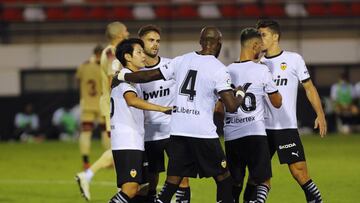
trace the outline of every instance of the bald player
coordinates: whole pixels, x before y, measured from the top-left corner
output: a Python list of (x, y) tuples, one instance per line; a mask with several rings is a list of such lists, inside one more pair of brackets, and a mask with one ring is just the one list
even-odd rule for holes
[[(116, 46), (123, 40), (128, 38), (129, 34), (126, 27), (123, 23), (117, 22), (113, 22), (109, 24), (108, 23), (105, 34), (108, 41), (109, 41), (109, 45), (102, 51), (100, 64), (101, 66), (101, 74), (102, 88), (100, 100), (100, 108), (102, 116), (104, 117), (106, 130), (107, 134), (110, 135), (110, 97), (111, 83), (114, 73), (120, 69), (120, 63), (117, 67), (112, 63), (116, 59), (115, 52)], [(107, 145), (107, 149), (97, 161), (88, 169), (84, 171), (77, 174), (75, 178), (78, 183), (82, 196), (87, 200), (91, 200), (89, 185), (94, 175), (98, 170), (111, 166), (113, 163), (113, 159), (112, 152), (110, 148), (110, 139)]]
[(174, 79), (176, 84), (174, 107), (170, 124), (171, 128), (169, 146), (169, 161), (167, 171), (167, 178), (162, 190), (158, 195), (156, 202), (161, 203), (170, 203), (172, 197), (176, 191), (183, 177), (213, 177), (217, 185), (217, 202), (228, 203), (232, 203), (232, 182), (228, 168), (224, 152), (220, 143), (213, 120), (214, 107), (218, 97), (222, 99), (225, 107), (228, 112), (236, 112), (242, 102), (242, 98), (245, 94), (242, 90), (238, 89), (235, 95), (231, 86), (231, 81), (230, 76), (226, 68), (217, 58), (220, 52), (222, 44), (222, 33), (215, 27), (204, 27), (201, 32), (200, 39), (201, 51), (195, 51), (175, 58), (169, 63), (156, 69), (148, 71), (142, 71), (134, 73), (124, 73), (122, 70), (118, 75), (118, 79), (137, 83), (142, 83), (162, 79), (169, 80)]

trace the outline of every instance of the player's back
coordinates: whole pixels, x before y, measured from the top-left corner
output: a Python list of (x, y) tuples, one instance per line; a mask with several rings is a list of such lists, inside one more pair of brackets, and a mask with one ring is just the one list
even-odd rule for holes
[(268, 112), (266, 122), (267, 129), (278, 129), (297, 128), (296, 106), (297, 100), (297, 94), (299, 81), (303, 82), (311, 78), (304, 61), (300, 55), (294, 52), (282, 51), (280, 54), (272, 57), (264, 57), (260, 60), (267, 65), (272, 73), (274, 81), (278, 89), (282, 96), (282, 107), (279, 109), (274, 108), (269, 101), (267, 102), (269, 111)]
[(76, 75), (77, 77), (80, 81), (80, 103), (82, 110), (91, 110), (98, 111), (99, 109), (99, 101), (101, 94), (101, 75), (100, 77), (101, 72), (100, 65), (94, 61), (87, 61), (78, 68)]
[(217, 59), (212, 55), (200, 55), (195, 52), (191, 52), (182, 56), (175, 58), (174, 64), (174, 77), (176, 81), (176, 87), (175, 108), (174, 108), (171, 120), (171, 134), (184, 136), (204, 138), (217, 138), (216, 128), (213, 122), (213, 115), (214, 107), (218, 97), (217, 92), (230, 89), (231, 80), (225, 66)]
[(266, 135), (265, 130), (264, 116), (265, 110), (265, 102), (266, 94), (277, 92), (277, 90), (273, 84), (271, 73), (265, 65), (256, 63), (252, 61), (246, 61), (242, 62), (236, 62), (229, 65), (228, 67), (233, 85), (237, 87), (242, 86), (245, 92), (244, 102), (238, 109), (236, 113), (225, 112), (225, 122), (224, 126), (225, 140), (231, 140), (250, 135)]

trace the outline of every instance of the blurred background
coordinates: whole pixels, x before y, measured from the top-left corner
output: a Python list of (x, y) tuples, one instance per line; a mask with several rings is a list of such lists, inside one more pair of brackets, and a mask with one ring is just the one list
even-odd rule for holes
[[(223, 0), (219, 1), (203, 0), (48, 0), (0, 0), (0, 104), (2, 111), (0, 118), (0, 140), (10, 140), (15, 133), (15, 114), (23, 111), (30, 103), (34, 113), (38, 114), (38, 130), (46, 139), (56, 139), (60, 136), (53, 129), (52, 117), (55, 111), (62, 107), (70, 108), (75, 118), (78, 114), (77, 106), (79, 99), (78, 87), (74, 76), (76, 69), (80, 64), (89, 59), (96, 44), (106, 45), (104, 34), (105, 26), (112, 21), (121, 21), (127, 26), (131, 36), (136, 36), (137, 30), (140, 26), (151, 23), (162, 27), (162, 39), (160, 55), (171, 58), (189, 51), (199, 49), (198, 39), (200, 29), (206, 25), (216, 25), (223, 31), (224, 42), (220, 60), (227, 65), (239, 57), (239, 34), (242, 28), (254, 25), (261, 16), (279, 20), (283, 32), (281, 43), (283, 49), (300, 53), (304, 58), (323, 100), (331, 132), (340, 131), (346, 133), (356, 131), (359, 124), (358, 116), (360, 80), (360, 2), (356, 0), (351, 1), (313, 0), (272, 1), (268, 0)], [(304, 92), (300, 90), (298, 102), (298, 116), (300, 125), (305, 132), (311, 132), (314, 114), (305, 98)], [(351, 98), (346, 100), (346, 110), (337, 108), (339, 100), (338, 89), (331, 92), (333, 84), (345, 88), (351, 88)]]

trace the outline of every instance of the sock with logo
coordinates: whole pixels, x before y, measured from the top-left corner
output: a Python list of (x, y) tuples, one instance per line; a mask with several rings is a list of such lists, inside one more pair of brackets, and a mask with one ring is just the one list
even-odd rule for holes
[(251, 184), (247, 183), (244, 193), (244, 195), (243, 199), (244, 203), (255, 202), (256, 200), (256, 185)]
[(156, 190), (149, 190), (147, 196), (147, 198), (146, 203), (154, 203), (156, 199)]
[(186, 188), (181, 187), (180, 186), (176, 192), (176, 203), (190, 203), (191, 193), (190, 187), (184, 187)]
[(130, 202), (130, 198), (124, 193), (121, 191), (120, 190), (117, 194), (112, 197), (108, 203), (128, 203)]
[(239, 203), (239, 200), (242, 189), (242, 184), (240, 185), (233, 185), (232, 190), (232, 196), (234, 200), (234, 203)]
[(267, 198), (268, 193), (270, 189), (267, 185), (263, 184), (260, 184), (256, 186), (256, 191), (257, 189), (256, 196), (256, 202), (259, 203), (265, 203)]
[(222, 203), (233, 203), (232, 192), (232, 188), (233, 182), (231, 176), (228, 177), (220, 181), (217, 181), (216, 179), (217, 189), (217, 202)]
[(178, 185), (167, 182), (166, 181), (161, 191), (159, 192), (158, 197), (156, 200), (156, 203), (170, 203), (172, 197), (175, 193), (178, 188)]
[(322, 198), (319, 190), (313, 181), (311, 179), (303, 185), (301, 186), (305, 194), (307, 202), (310, 203), (322, 203)]

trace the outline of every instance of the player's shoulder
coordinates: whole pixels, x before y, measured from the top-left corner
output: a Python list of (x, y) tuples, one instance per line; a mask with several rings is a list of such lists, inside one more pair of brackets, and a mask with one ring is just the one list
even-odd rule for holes
[(164, 57), (160, 57), (161, 64), (162, 63), (168, 63), (173, 59), (165, 57)]
[(294, 59), (301, 59), (301, 61), (303, 57), (298, 53), (297, 52), (289, 51), (284, 51), (284, 53), (283, 53), (286, 57), (290, 57)]

